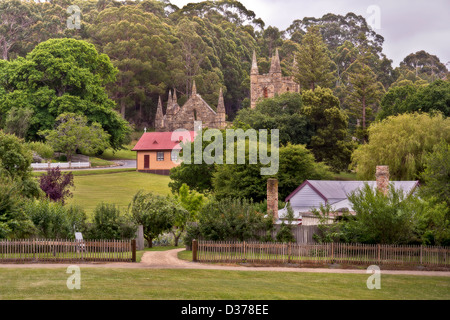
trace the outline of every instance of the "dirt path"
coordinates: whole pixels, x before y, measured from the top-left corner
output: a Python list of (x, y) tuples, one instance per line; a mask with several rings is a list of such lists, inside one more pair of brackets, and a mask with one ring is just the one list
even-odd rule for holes
[[(97, 263), (75, 264), (81, 267), (92, 268), (124, 268), (147, 269), (191, 269), (214, 270), (247, 271), (265, 271), (288, 272), (303, 272), (326, 273), (339, 273), (362, 274), (366, 274), (366, 269), (340, 269), (318, 268), (273, 267), (250, 267), (230, 265), (207, 264), (187, 261), (178, 259), (177, 254), (185, 249), (175, 249), (166, 251), (151, 251), (145, 252), (141, 259), (141, 263)], [(381, 274), (406, 275), (435, 276), (443, 276), (450, 277), (450, 271), (421, 271), (399, 270), (382, 270)], [(54, 264), (0, 264), (0, 268), (60, 268), (68, 266), (72, 264), (64, 264), (56, 263)]]

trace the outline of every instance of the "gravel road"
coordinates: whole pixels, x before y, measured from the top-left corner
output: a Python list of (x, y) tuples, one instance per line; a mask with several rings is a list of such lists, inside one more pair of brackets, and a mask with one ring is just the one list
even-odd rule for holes
[[(84, 264), (76, 263), (77, 266), (88, 268), (125, 268), (148, 269), (191, 269), (214, 270), (245, 271), (265, 271), (288, 272), (303, 272), (326, 273), (339, 273), (362, 274), (366, 274), (366, 269), (339, 269), (317, 268), (274, 267), (251, 267), (231, 265), (208, 264), (181, 260), (177, 258), (177, 253), (185, 249), (175, 249), (166, 251), (151, 251), (145, 252), (139, 263), (88, 263)], [(450, 271), (423, 271), (401, 270), (382, 270), (381, 274), (404, 275), (437, 276), (443, 276), (450, 277)], [(72, 264), (64, 264), (60, 263), (50, 264), (38, 263), (40, 264), (0, 264), (0, 268), (60, 268), (68, 266)]]

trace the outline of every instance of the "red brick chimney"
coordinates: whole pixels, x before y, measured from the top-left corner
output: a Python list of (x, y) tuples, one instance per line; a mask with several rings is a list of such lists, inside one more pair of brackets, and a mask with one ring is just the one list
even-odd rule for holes
[(267, 181), (267, 213), (273, 215), (273, 220), (276, 221), (278, 220), (278, 180), (274, 178), (269, 178)]
[(376, 179), (377, 189), (383, 193), (384, 195), (388, 195), (389, 179), (389, 167), (387, 166), (377, 166), (376, 169)]

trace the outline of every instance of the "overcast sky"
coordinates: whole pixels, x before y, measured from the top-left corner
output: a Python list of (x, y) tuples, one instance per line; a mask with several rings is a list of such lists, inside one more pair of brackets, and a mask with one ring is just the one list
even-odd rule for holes
[[(319, 18), (327, 13), (331, 13), (344, 15), (349, 12), (364, 16), (368, 20), (369, 24), (373, 24), (376, 32), (384, 37), (383, 51), (389, 59), (393, 59), (393, 66), (396, 67), (408, 54), (423, 50), (437, 56), (443, 64), (450, 63), (450, 0), (310, 0), (240, 0), (248, 10), (251, 10), (266, 23), (266, 27), (272, 25), (284, 31), (294, 20), (306, 17), (314, 17)], [(202, 2), (195, 0), (169, 0), (174, 4), (180, 7), (190, 2)], [(446, 67), (450, 68), (450, 64)]]

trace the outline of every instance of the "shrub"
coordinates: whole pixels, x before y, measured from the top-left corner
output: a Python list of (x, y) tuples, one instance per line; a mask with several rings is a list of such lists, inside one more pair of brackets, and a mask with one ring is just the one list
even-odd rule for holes
[(283, 221), (278, 231), (276, 236), (276, 240), (279, 242), (287, 243), (292, 242), (296, 242), (296, 240), (292, 232), (292, 223), (294, 220), (294, 212), (290, 204), (291, 203), (288, 203), (287, 208), (287, 214), (285, 218), (288, 222)]
[(21, 183), (7, 176), (0, 173), (0, 238), (23, 238), (33, 233), (34, 231), (33, 223), (25, 213), (24, 206), (27, 200), (21, 196), (21, 191), (23, 187)]
[(147, 241), (149, 246), (152, 247), (153, 240), (163, 233), (169, 231), (175, 224), (176, 217), (187, 212), (177, 201), (169, 197), (165, 197), (148, 193), (147, 194), (140, 190), (134, 197), (129, 207), (134, 223), (143, 226), (144, 237)]
[(270, 236), (273, 225), (272, 217), (265, 214), (257, 210), (257, 206), (252, 201), (244, 199), (234, 199), (228, 198), (220, 200), (214, 199), (201, 208), (198, 218), (198, 223), (189, 225), (187, 229), (187, 233), (183, 241), (189, 245), (194, 238), (198, 239), (218, 241), (233, 240), (245, 241), (246, 240), (272, 240)]
[(66, 207), (60, 203), (56, 203), (46, 199), (42, 200), (28, 201), (24, 208), (36, 228), (35, 236), (43, 238), (55, 239), (57, 238), (74, 239), (75, 232), (84, 232), (86, 229), (86, 214), (81, 208), (76, 206)]
[(49, 145), (42, 142), (29, 142), (27, 145), (29, 149), (37, 153), (41, 158), (45, 159), (49, 159), (53, 157), (54, 152), (53, 148)]
[(94, 209), (94, 215), (93, 222), (87, 233), (87, 238), (94, 239), (113, 239), (117, 240), (124, 239), (130, 239), (135, 238), (137, 227), (136, 225), (132, 223), (131, 218), (123, 214), (119, 208), (113, 204), (101, 203)]
[(65, 198), (72, 196), (72, 194), (69, 189), (69, 188), (74, 186), (73, 176), (72, 172), (64, 173), (60, 171), (59, 167), (55, 168), (48, 169), (46, 174), (42, 175), (40, 178), (40, 187), (45, 193), (48, 199), (57, 202), (61, 202), (61, 204), (64, 204)]

